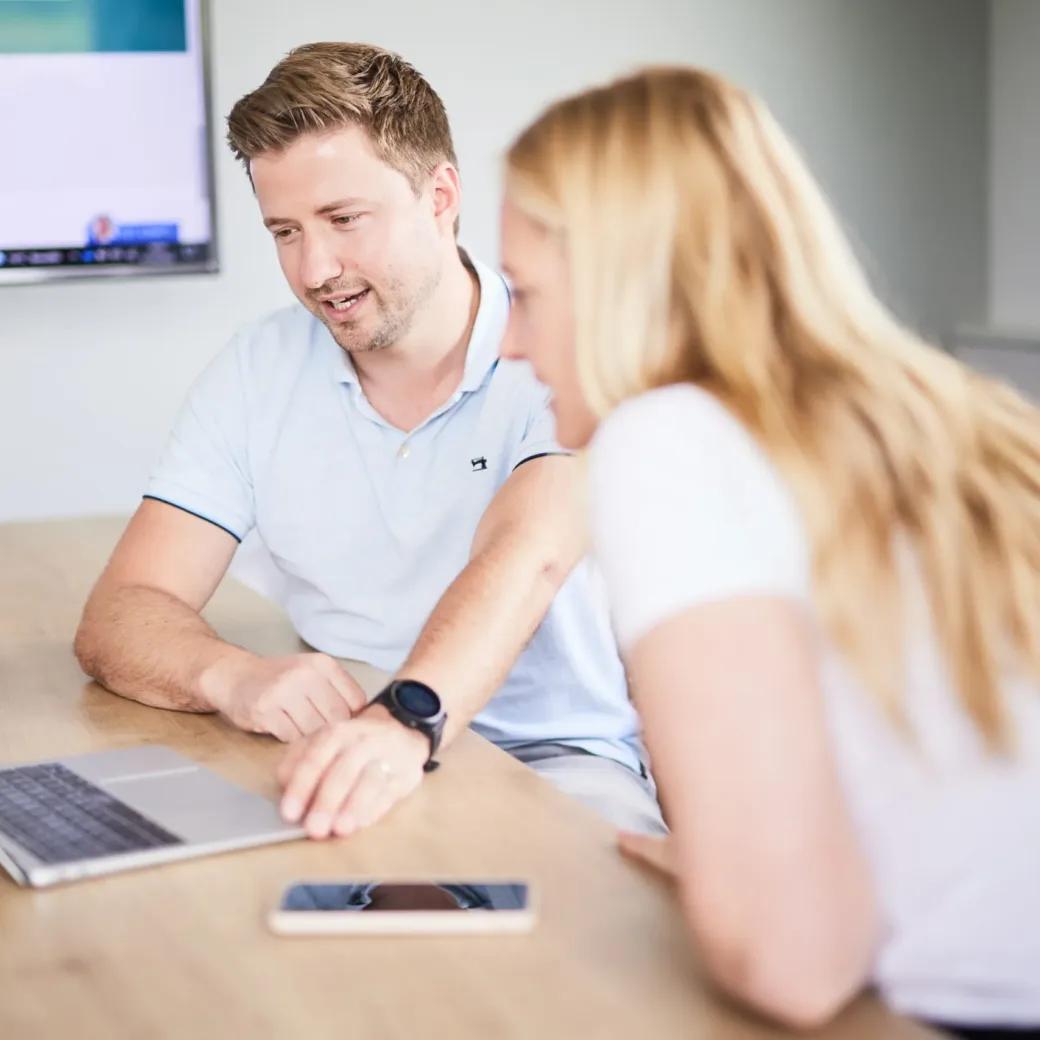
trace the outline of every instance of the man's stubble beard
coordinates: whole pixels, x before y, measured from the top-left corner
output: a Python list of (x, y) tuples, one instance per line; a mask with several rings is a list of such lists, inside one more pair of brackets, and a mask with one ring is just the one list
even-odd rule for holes
[(420, 282), (411, 293), (405, 293), (403, 283), (398, 282), (390, 296), (401, 301), (396, 307), (388, 307), (383, 297), (370, 286), (366, 303), (374, 305), (381, 315), (378, 325), (364, 341), (359, 341), (348, 326), (334, 324), (321, 315), (321, 319), (339, 346), (349, 353), (358, 353), (378, 351), (391, 347), (405, 337), (423, 307), (435, 293), (441, 281), (442, 269), (439, 264), (426, 269)]

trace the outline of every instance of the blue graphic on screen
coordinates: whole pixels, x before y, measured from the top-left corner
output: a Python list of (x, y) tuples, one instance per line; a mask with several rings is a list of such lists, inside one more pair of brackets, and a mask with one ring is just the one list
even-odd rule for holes
[(118, 223), (108, 216), (99, 216), (90, 222), (86, 230), (86, 240), (89, 245), (137, 245), (153, 243), (177, 243), (179, 239), (177, 223)]
[(21, 54), (182, 52), (187, 50), (187, 26), (184, 0), (0, 0), (0, 53)]

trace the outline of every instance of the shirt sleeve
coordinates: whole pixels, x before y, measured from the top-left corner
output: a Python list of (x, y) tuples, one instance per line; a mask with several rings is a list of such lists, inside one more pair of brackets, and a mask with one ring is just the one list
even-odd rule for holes
[(147, 486), (145, 497), (162, 501), (200, 517), (224, 529), (241, 541), (254, 525), (255, 516), (253, 486), (248, 461), (246, 392), (239, 339), (235, 339), (215, 358), (195, 382), (177, 417), (161, 458)]
[(660, 623), (693, 606), (749, 595), (807, 596), (806, 542), (795, 502), (770, 461), (746, 430), (712, 396), (690, 385), (652, 391), (622, 405), (599, 428), (589, 451), (590, 528), (594, 554), (606, 584), (618, 642), (623, 652)]
[(551, 397), (547, 388), (534, 380), (532, 375), (533, 389), (530, 396), (531, 403), (525, 424), (524, 433), (513, 459), (511, 469), (515, 469), (523, 463), (545, 455), (558, 454), (570, 454), (557, 443), (555, 433), (556, 424), (550, 403)]

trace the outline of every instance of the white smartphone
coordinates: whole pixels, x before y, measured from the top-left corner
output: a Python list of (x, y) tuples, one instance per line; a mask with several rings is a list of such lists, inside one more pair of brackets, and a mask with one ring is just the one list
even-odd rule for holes
[(520, 882), (446, 881), (358, 881), (298, 882), (287, 888), (278, 907), (269, 914), (268, 923), (274, 932), (285, 935), (346, 934), (361, 935), (419, 935), (520, 933), (530, 931), (534, 922), (529, 884)]

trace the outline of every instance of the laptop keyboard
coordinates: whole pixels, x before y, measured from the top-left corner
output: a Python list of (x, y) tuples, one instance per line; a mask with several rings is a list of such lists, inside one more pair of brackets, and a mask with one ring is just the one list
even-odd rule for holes
[(104, 857), (159, 847), (183, 844), (182, 840), (59, 763), (43, 764), (0, 770), (0, 842), (4, 833), (47, 864), (60, 864)]

